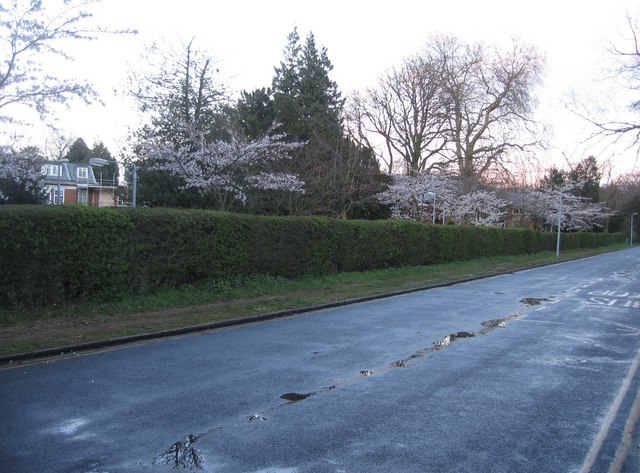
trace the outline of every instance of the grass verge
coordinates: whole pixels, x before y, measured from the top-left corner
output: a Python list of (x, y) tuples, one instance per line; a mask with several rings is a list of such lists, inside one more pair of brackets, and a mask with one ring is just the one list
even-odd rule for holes
[(309, 306), (331, 302), (426, 287), (517, 270), (530, 267), (575, 259), (627, 248), (624, 244), (604, 248), (567, 251), (556, 257), (555, 253), (548, 252), (531, 255), (487, 258), (463, 262), (436, 265), (340, 274), (323, 277), (292, 280), (262, 276), (226, 281), (220, 281), (163, 292), (150, 296), (129, 298), (111, 303), (81, 303), (66, 306), (14, 311), (0, 310), (0, 356), (102, 340), (141, 333), (165, 330), (204, 323)]

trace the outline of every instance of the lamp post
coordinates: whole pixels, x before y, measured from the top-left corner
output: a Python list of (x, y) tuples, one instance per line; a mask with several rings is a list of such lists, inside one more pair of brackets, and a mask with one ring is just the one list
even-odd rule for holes
[(435, 224), (436, 222), (436, 211), (435, 207), (436, 193), (434, 192), (427, 192), (422, 194), (422, 201), (425, 202), (428, 198), (432, 200), (432, 223)]
[(557, 235), (556, 256), (558, 257), (560, 253), (561, 228), (562, 220), (562, 207), (563, 193), (561, 190), (560, 194), (559, 211), (558, 216), (557, 231)]
[(432, 224), (434, 224), (435, 226), (436, 220), (436, 209), (435, 204), (436, 198), (436, 194), (437, 193), (433, 192), (433, 198), (432, 207), (433, 205)]
[[(131, 165), (132, 169), (132, 207), (136, 207), (137, 187), (137, 169), (136, 165), (132, 163)], [(94, 165), (99, 167), (104, 166), (108, 164), (114, 164), (118, 165), (119, 163), (117, 161), (102, 159), (104, 158), (90, 158), (89, 163), (90, 165)]]
[(631, 214), (630, 229), (630, 246), (634, 245), (633, 244), (633, 237), (634, 219), (634, 215), (638, 214), (637, 213), (633, 213)]
[(136, 208), (137, 187), (137, 169), (136, 165), (132, 163), (132, 207)]
[(56, 194), (55, 204), (57, 205), (61, 205), (61, 182), (62, 164), (64, 163), (68, 163), (69, 161), (68, 159), (64, 158), (57, 161), (58, 165), (57, 187)]

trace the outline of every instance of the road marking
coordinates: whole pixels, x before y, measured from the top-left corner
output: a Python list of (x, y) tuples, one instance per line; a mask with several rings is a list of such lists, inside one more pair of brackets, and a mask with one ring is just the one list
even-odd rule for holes
[(629, 389), (632, 381), (640, 364), (640, 350), (639, 350), (621, 386), (617, 396), (612, 404), (590, 449), (578, 473), (586, 473), (590, 472), (609, 432), (611, 426)]
[(634, 401), (631, 411), (623, 432), (622, 440), (616, 452), (614, 459), (609, 468), (608, 473), (621, 473), (624, 463), (627, 458), (633, 439), (632, 437), (635, 429), (636, 424), (640, 416), (640, 390), (639, 390)]

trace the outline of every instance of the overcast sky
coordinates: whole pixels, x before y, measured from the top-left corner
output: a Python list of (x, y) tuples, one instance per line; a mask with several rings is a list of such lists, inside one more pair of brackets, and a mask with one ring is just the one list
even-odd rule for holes
[[(127, 127), (134, 123), (132, 110), (114, 90), (123, 92), (128, 69), (139, 67), (140, 56), (150, 41), (161, 40), (176, 44), (195, 38), (196, 47), (210, 52), (226, 82), (234, 92), (270, 86), (274, 68), (282, 59), (287, 36), (296, 26), (302, 39), (312, 30), (318, 45), (326, 47), (334, 68), (332, 75), (343, 95), (373, 84), (385, 69), (399, 64), (403, 58), (418, 51), (433, 33), (451, 33), (466, 41), (506, 44), (513, 38), (535, 45), (547, 60), (544, 83), (538, 93), (540, 100), (539, 118), (551, 124), (555, 130), (554, 146), (545, 158), (561, 164), (565, 156), (575, 163), (586, 152), (580, 144), (587, 132), (582, 123), (560, 105), (571, 89), (585, 98), (596, 91), (602, 94), (607, 49), (610, 43), (623, 44), (627, 14), (637, 15), (639, 7), (629, 0), (540, 0), (533, 2), (506, 0), (392, 0), (330, 0), (311, 2), (296, 0), (229, 0), (224, 2), (207, 0), (104, 0), (91, 9), (96, 23), (113, 28), (136, 28), (139, 35), (109, 36), (74, 49), (76, 59), (72, 69), (94, 83), (104, 102), (104, 106), (73, 106), (59, 123), (69, 136), (84, 138), (90, 146), (96, 141), (103, 140), (115, 156), (126, 135)], [(626, 157), (624, 161), (617, 157), (617, 172), (627, 171), (633, 167), (633, 159)], [(610, 148), (596, 153), (601, 161), (614, 158), (614, 151)], [(41, 140), (43, 134), (33, 130), (34, 140)]]

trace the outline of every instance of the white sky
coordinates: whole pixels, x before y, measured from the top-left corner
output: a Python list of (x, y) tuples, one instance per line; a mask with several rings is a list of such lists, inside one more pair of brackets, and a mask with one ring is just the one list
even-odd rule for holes
[[(343, 95), (373, 84), (385, 69), (400, 64), (403, 58), (418, 51), (432, 33), (451, 33), (463, 40), (505, 44), (514, 37), (537, 46), (547, 61), (544, 83), (538, 94), (540, 101), (540, 119), (551, 124), (555, 130), (554, 148), (544, 158), (562, 165), (564, 153), (573, 163), (593, 153), (601, 160), (614, 160), (617, 173), (633, 169), (635, 155), (623, 159), (611, 148), (604, 151), (585, 148), (579, 144), (585, 137), (584, 123), (560, 107), (561, 100), (572, 88), (579, 94), (590, 94), (602, 87), (603, 67), (610, 41), (620, 45), (625, 32), (627, 14), (638, 15), (638, 6), (632, 0), (542, 0), (525, 2), (514, 0), (328, 0), (313, 2), (298, 0), (104, 0), (91, 9), (97, 24), (113, 28), (136, 28), (139, 35), (109, 36), (77, 47), (75, 62), (70, 70), (94, 83), (105, 105), (88, 106), (77, 104), (60, 116), (59, 124), (69, 137), (83, 137), (90, 146), (96, 141), (103, 141), (116, 156), (126, 137), (127, 128), (135, 123), (135, 112), (115, 90), (123, 92), (128, 71), (139, 66), (139, 59), (146, 45), (157, 39), (178, 44), (194, 38), (196, 47), (210, 52), (228, 85), (234, 92), (270, 86), (274, 68), (282, 59), (287, 36), (296, 25), (303, 40), (311, 30), (319, 46), (325, 46), (334, 67), (332, 75)], [(42, 141), (44, 134), (35, 127), (30, 133), (34, 142)]]

